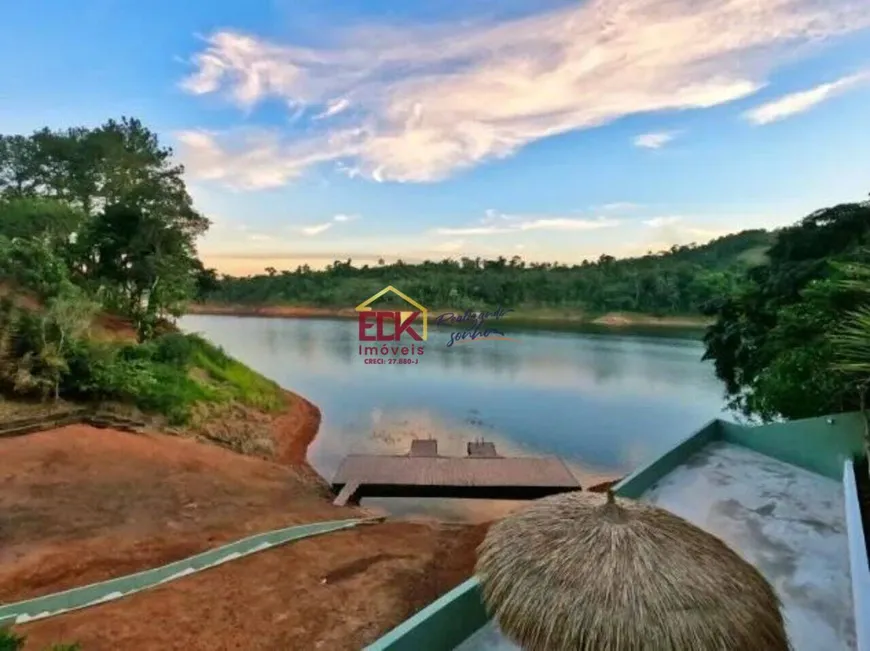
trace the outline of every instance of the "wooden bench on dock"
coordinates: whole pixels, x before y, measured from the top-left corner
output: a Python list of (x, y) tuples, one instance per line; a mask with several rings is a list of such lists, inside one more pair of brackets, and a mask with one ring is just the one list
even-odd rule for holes
[(334, 502), (338, 506), (356, 502), (365, 497), (439, 497), (522, 500), (538, 498), (558, 493), (580, 490), (581, 486), (562, 460), (555, 457), (502, 457), (497, 454), (493, 442), (480, 442), (468, 443), (466, 457), (447, 457), (438, 454), (436, 440), (414, 440), (407, 455), (350, 455), (343, 460), (332, 482), (332, 488), (338, 494)]

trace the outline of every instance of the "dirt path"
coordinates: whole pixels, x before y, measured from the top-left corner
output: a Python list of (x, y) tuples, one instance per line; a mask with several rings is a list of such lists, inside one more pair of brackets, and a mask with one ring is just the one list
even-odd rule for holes
[[(170, 562), (253, 533), (310, 521), (356, 517), (360, 510), (332, 507), (326, 485), (298, 458), (309, 440), (292, 441), (295, 414), (282, 424), (281, 458), (295, 467), (240, 455), (218, 447), (163, 435), (138, 435), (77, 425), (0, 442), (0, 604), (20, 600), (122, 575)], [(81, 641), (84, 651), (127, 649), (264, 649), (359, 649), (470, 575), (484, 527), (429, 523), (391, 522), (302, 541), (236, 561), (119, 601), (22, 626), (30, 650), (58, 641)], [(302, 427), (299, 436), (312, 435)]]

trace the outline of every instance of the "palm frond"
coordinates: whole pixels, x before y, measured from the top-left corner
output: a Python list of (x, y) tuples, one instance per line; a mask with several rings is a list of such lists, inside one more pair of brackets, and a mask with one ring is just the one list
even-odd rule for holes
[(834, 346), (836, 359), (835, 366), (837, 370), (853, 373), (865, 373), (870, 374), (870, 304), (848, 314), (845, 321), (830, 335), (830, 340)]

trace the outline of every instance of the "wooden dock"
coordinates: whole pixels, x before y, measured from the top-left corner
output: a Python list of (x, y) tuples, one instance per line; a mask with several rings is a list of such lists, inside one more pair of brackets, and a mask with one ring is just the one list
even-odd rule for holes
[(450, 457), (438, 455), (436, 440), (415, 440), (407, 455), (350, 455), (344, 459), (333, 480), (332, 487), (337, 496), (334, 503), (340, 505), (357, 502), (364, 497), (439, 497), (519, 500), (534, 499), (558, 493), (580, 490), (581, 486), (562, 460), (554, 457), (502, 457), (497, 454), (493, 443), (482, 442), (468, 443), (467, 457)]

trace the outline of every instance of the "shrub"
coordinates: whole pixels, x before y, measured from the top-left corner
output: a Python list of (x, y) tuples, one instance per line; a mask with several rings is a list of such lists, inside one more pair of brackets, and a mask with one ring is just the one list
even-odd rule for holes
[[(26, 642), (26, 637), (16, 634), (8, 627), (0, 627), (0, 651), (22, 651)], [(77, 643), (56, 643), (47, 648), (45, 651), (81, 651), (81, 646)]]
[(9, 627), (0, 627), (0, 651), (20, 651), (24, 646), (26, 639), (25, 637), (17, 635)]
[(176, 340), (171, 342), (152, 342), (145, 344), (121, 346), (80, 341), (73, 349), (73, 357), (70, 361), (70, 372), (66, 378), (65, 393), (82, 399), (111, 400), (131, 403), (143, 410), (165, 414), (172, 424), (182, 424), (188, 420), (193, 403), (216, 398), (214, 391), (189, 377), (188, 365), (179, 363), (192, 353), (186, 349), (187, 344)]
[(180, 333), (170, 333), (159, 336), (152, 342), (153, 350), (153, 359), (158, 362), (185, 368), (189, 367), (193, 361), (200, 339), (192, 335), (187, 335)]

